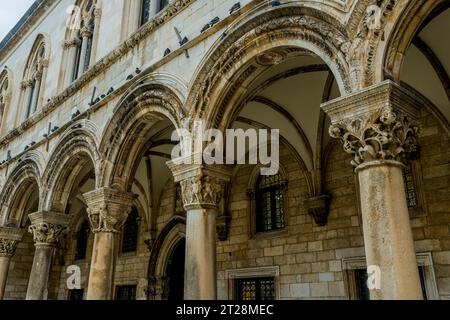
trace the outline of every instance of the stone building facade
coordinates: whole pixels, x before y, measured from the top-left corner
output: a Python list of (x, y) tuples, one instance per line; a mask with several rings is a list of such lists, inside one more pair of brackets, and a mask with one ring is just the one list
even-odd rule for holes
[[(364, 299), (450, 299), (450, 47), (444, 36), (450, 32), (450, 2), (446, 0), (199, 0), (37, 0), (0, 46), (0, 298), (7, 299)], [(223, 132), (229, 128), (280, 128), (280, 171), (276, 176), (261, 176), (259, 165), (190, 165), (171, 161), (172, 132), (182, 128), (192, 128), (199, 119)], [(367, 269), (372, 286), (366, 287)]]

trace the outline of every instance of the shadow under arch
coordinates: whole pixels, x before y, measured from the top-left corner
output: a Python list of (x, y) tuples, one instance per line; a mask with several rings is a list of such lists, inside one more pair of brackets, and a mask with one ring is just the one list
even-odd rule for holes
[(167, 121), (175, 130), (181, 127), (185, 115), (180, 98), (172, 89), (160, 84), (150, 83), (143, 83), (136, 87), (122, 99), (114, 111), (114, 115), (105, 128), (99, 150), (101, 157), (106, 161), (99, 178), (98, 186), (110, 186), (126, 192), (131, 186), (136, 169), (139, 164), (138, 160), (148, 147), (150, 142), (151, 129), (160, 122)]
[(286, 5), (281, 8), (272, 9), (249, 19), (224, 34), (224, 38), (211, 50), (197, 72), (193, 82), (190, 87), (190, 94), (185, 105), (192, 106), (189, 112), (204, 120), (212, 127), (220, 129), (226, 128), (227, 117), (234, 112), (228, 111), (230, 105), (236, 105), (234, 97), (242, 93), (247, 85), (269, 66), (263, 64), (251, 63), (254, 59), (264, 53), (269, 52), (275, 60), (279, 58), (270, 53), (271, 50), (285, 48), (289, 49), (306, 50), (320, 57), (329, 67), (333, 73), (342, 95), (351, 92), (351, 78), (344, 48), (350, 43), (344, 27), (334, 18), (314, 9), (290, 5)]
[(39, 204), (41, 198), (40, 195), (42, 190), (41, 175), (41, 169), (38, 163), (34, 159), (28, 158), (23, 158), (20, 162), (13, 170), (6, 181), (2, 192), (0, 195), (0, 199), (2, 199), (1, 208), (1, 213), (2, 221), (0, 221), (1, 225), (16, 227), (21, 227), (25, 217), (25, 212), (27, 209), (31, 209), (28, 202), (33, 193), (37, 193), (37, 200)]
[(68, 200), (75, 181), (84, 167), (90, 164), (94, 169), (95, 177), (98, 177), (100, 171), (101, 161), (100, 155), (98, 151), (98, 142), (96, 136), (96, 132), (90, 121), (86, 120), (81, 120), (70, 129), (63, 134), (51, 156), (43, 176), (43, 183), (45, 190), (43, 197), (42, 210), (64, 212)]
[(160, 298), (162, 299), (167, 298), (167, 285), (166, 281), (167, 273), (167, 267), (171, 256), (173, 252), (179, 244), (180, 242), (185, 240), (186, 218), (182, 216), (174, 216), (164, 227), (159, 234), (152, 247), (149, 263), (147, 275), (149, 282), (148, 299), (153, 300)]

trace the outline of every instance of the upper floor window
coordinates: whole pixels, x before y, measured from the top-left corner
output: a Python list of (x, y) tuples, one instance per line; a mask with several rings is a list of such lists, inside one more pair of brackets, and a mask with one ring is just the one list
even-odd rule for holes
[(168, 5), (170, 1), (168, 0), (142, 0), (141, 3), (141, 10), (140, 25), (142, 25), (149, 21), (151, 17), (155, 15), (162, 10)]
[(22, 84), (22, 88), (24, 91), (23, 98), (24, 96), (25, 117), (26, 119), (36, 112), (40, 105), (41, 105), (42, 95), (44, 88), (46, 70), (48, 66), (47, 49), (43, 36), (38, 36), (38, 37), (34, 45), (28, 60), (26, 67)]
[(127, 219), (123, 228), (122, 249), (122, 253), (135, 252), (137, 249), (138, 238), (139, 222), (138, 224), (139, 219), (139, 215), (137, 209), (133, 207)]
[(85, 259), (87, 250), (88, 240), (90, 230), (88, 221), (84, 220), (77, 235), (76, 251), (75, 256), (75, 260), (78, 260)]
[(7, 75), (5, 70), (0, 77), (0, 127), (1, 129), (4, 113), (5, 111), (8, 98), (9, 82)]
[(84, 0), (79, 7), (75, 7), (72, 13), (71, 20), (68, 31), (69, 35), (65, 43), (65, 47), (68, 51), (68, 64), (66, 69), (67, 75), (67, 82), (69, 83), (77, 79), (89, 69), (93, 59), (93, 50), (95, 46), (95, 37), (98, 20), (99, 12), (96, 8), (97, 2), (96, 0)]
[(256, 232), (264, 232), (282, 229), (285, 227), (284, 204), (284, 199), (283, 190), (286, 184), (286, 182), (282, 180), (280, 174), (269, 176), (260, 176), (258, 179), (256, 189)]

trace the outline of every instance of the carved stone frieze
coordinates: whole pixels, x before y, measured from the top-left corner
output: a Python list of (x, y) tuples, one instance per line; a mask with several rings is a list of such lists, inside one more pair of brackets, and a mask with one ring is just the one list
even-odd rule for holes
[(218, 207), (223, 196), (224, 181), (219, 178), (214, 177), (205, 175), (201, 176), (202, 175), (191, 177), (181, 181), (180, 184), (182, 188), (182, 194), (184, 207), (188, 210), (188, 208), (201, 207), (209, 207), (214, 208)]
[(168, 165), (174, 175), (175, 181), (180, 183), (183, 202), (185, 210), (204, 208), (211, 208), (218, 209), (223, 199), (226, 184), (229, 180), (231, 170), (228, 166), (222, 165), (208, 165), (185, 164), (181, 161), (172, 161), (168, 163)]

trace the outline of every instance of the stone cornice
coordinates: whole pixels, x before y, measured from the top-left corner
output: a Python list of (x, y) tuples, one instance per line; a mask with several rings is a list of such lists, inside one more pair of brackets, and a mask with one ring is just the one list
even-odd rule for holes
[[(53, 111), (61, 104), (68, 99), (99, 74), (102, 73), (141, 42), (145, 38), (160, 26), (172, 19), (196, 0), (176, 0), (167, 7), (167, 8), (144, 25), (114, 50), (100, 60), (72, 84), (68, 87), (60, 94), (52, 98), (42, 109), (39, 113), (37, 113), (24, 122), (18, 127), (12, 130), (0, 139), (0, 145), (6, 145), (11, 141), (44, 118)], [(47, 0), (51, 2), (56, 0)]]

